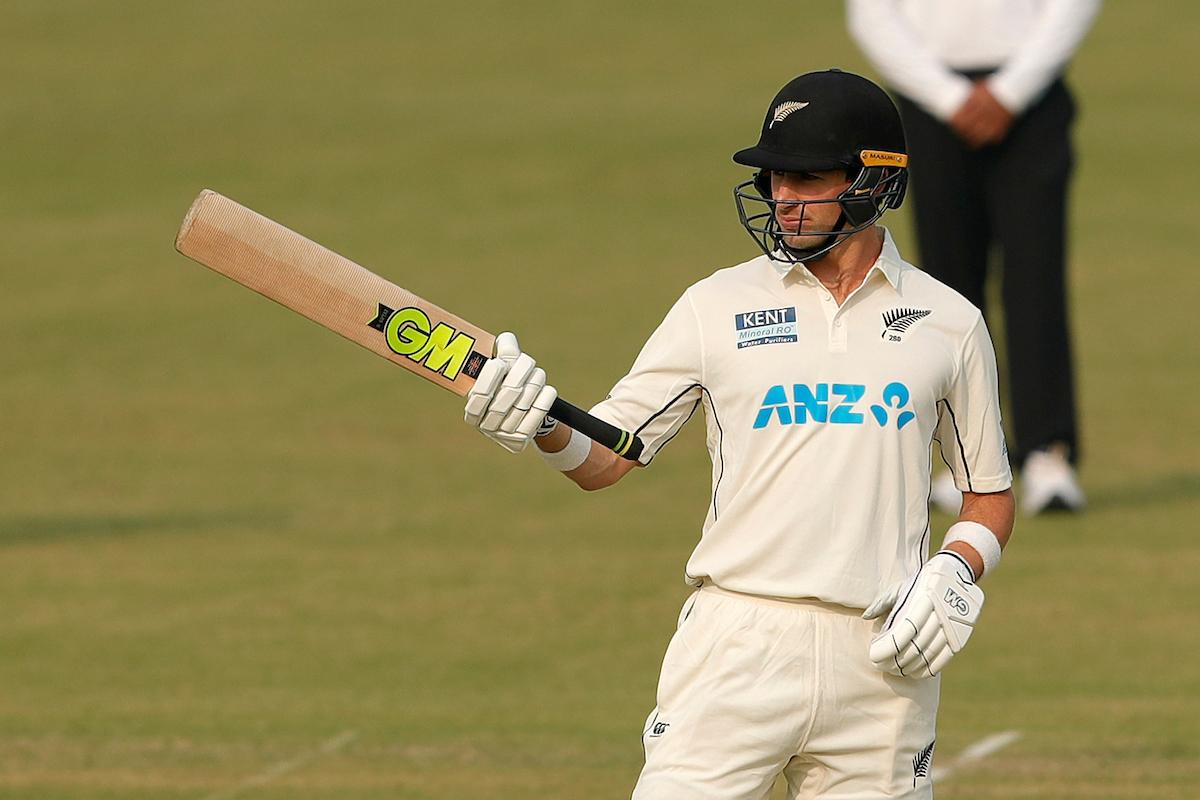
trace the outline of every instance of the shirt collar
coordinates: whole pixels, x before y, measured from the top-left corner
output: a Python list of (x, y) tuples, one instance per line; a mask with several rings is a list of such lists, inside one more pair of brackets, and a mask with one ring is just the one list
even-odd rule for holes
[[(881, 252), (875, 263), (868, 272), (865, 280), (870, 278), (872, 272), (877, 271), (881, 273), (895, 289), (899, 287), (900, 274), (904, 267), (905, 263), (901, 257), (889, 230), (884, 226), (884, 239)], [(793, 273), (798, 280), (815, 283), (816, 279), (803, 263), (792, 263), (771, 259), (770, 263), (778, 278), (782, 281)]]
[(889, 230), (884, 226), (884, 239), (880, 255), (872, 269), (877, 269), (884, 275), (894, 288), (899, 288), (900, 274), (907, 265), (900, 255)]

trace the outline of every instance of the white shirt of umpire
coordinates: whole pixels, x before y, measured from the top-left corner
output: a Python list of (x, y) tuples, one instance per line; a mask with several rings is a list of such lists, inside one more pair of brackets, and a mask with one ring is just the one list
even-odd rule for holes
[(932, 444), (937, 442), (962, 491), (993, 492), (1009, 488), (1011, 479), (998, 404), (994, 350), (979, 310), (954, 291), (903, 260), (887, 232), (881, 254), (861, 286), (840, 306), (805, 266), (781, 264), (764, 256), (717, 272), (688, 288), (647, 342), (629, 372), (591, 413), (639, 435), (647, 446), (640, 460), (648, 465), (698, 407), (703, 410), (712, 465), (711, 496), (701, 538), (687, 565), (687, 581), (699, 585), (705, 578), (728, 590), (764, 596), (814, 599), (864, 609), (881, 588), (914, 572), (927, 556), (930, 535), (928, 506)]
[(989, 79), (989, 88), (1010, 111), (1019, 114), (1039, 98), (1051, 82), (1061, 74), (1090, 27), (1100, 7), (1100, 0), (972, 0), (847, 0), (847, 14), (850, 33), (890, 87), (913, 100), (937, 118), (947, 122), (971, 92), (971, 81), (956, 72), (985, 68), (997, 70)]

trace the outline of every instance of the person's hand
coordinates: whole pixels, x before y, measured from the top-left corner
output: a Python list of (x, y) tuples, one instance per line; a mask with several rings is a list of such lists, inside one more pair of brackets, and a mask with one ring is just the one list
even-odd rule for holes
[(973, 149), (995, 144), (1003, 140), (1008, 133), (1014, 121), (1013, 114), (999, 102), (989, 89), (985, 80), (979, 80), (974, 83), (972, 91), (950, 120), (950, 127)]
[(958, 554), (939, 550), (892, 596), (892, 587), (886, 588), (864, 614), (865, 619), (878, 616), (885, 605), (894, 604), (890, 615), (870, 645), (869, 656), (874, 666), (882, 671), (905, 677), (931, 677), (941, 672), (952, 657), (962, 650), (970, 637), (984, 602), (984, 593), (975, 583), (971, 569)]
[(556, 388), (546, 385), (546, 374), (530, 356), (521, 352), (516, 335), (505, 331), (496, 338), (496, 356), (485, 363), (467, 396), (464, 418), (468, 424), (479, 429), (483, 434), (514, 454), (521, 452), (534, 437), (557, 396)]

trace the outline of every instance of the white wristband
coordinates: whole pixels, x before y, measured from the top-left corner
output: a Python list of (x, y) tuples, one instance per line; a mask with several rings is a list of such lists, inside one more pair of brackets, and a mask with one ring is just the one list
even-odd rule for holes
[(959, 521), (948, 529), (942, 544), (943, 550), (952, 542), (962, 542), (972, 547), (980, 556), (984, 564), (983, 574), (976, 576), (977, 580), (989, 573), (997, 566), (1001, 558), (1002, 550), (996, 535), (987, 527), (974, 521)]
[(586, 461), (591, 448), (592, 440), (578, 431), (572, 429), (570, 439), (564, 448), (555, 452), (538, 451), (549, 466), (559, 471), (564, 472), (576, 469)]

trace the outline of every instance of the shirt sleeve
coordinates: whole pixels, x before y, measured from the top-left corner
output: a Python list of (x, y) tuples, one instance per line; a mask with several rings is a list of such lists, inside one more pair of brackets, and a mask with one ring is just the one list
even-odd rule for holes
[(971, 82), (942, 63), (933, 50), (912, 29), (894, 0), (847, 0), (847, 21), (850, 34), (868, 59), (890, 87), (912, 100), (938, 119), (948, 121), (966, 100), (972, 89)]
[(935, 438), (939, 441), (943, 457), (953, 473), (955, 484), (962, 492), (986, 493), (1003, 491), (1011, 486), (1012, 480), (999, 409), (996, 361), (993, 346), (981, 314), (963, 342), (956, 375), (945, 397), (938, 402), (939, 416)]
[(1100, 0), (1051, 0), (1046, 3), (1023, 44), (988, 81), (989, 88), (1000, 102), (1014, 114), (1019, 114), (1040, 97), (1049, 85), (1063, 70), (1091, 26), (1100, 6)]
[(658, 451), (669, 442), (699, 405), (702, 392), (702, 349), (698, 319), (689, 297), (686, 292), (675, 304), (641, 350), (628, 374), (616, 384), (606, 399), (591, 409), (591, 414), (633, 433), (643, 441), (644, 449), (638, 461), (648, 465)]

